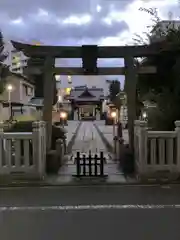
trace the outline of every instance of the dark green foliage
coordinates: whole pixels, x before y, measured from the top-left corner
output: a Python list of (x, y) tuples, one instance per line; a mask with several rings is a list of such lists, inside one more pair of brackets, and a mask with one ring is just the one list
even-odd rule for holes
[[(165, 30), (163, 29), (160, 35), (163, 36), (162, 43), (162, 49), (166, 47), (167, 44), (172, 44), (174, 51), (163, 51), (159, 54), (153, 57), (147, 57), (141, 65), (142, 66), (152, 65), (157, 67), (157, 74), (143, 74), (139, 75), (138, 80), (137, 86), (140, 99), (152, 101), (157, 105), (157, 108), (150, 109), (148, 112), (148, 121), (150, 126), (157, 130), (174, 130), (174, 121), (180, 120), (180, 113), (179, 109), (180, 103), (180, 51), (177, 50), (180, 48), (180, 29), (175, 29), (171, 24), (171, 27), (167, 27)], [(160, 21), (156, 14), (154, 23), (158, 24)], [(150, 11), (152, 16), (154, 16), (152, 11)], [(158, 31), (161, 31), (159, 28)]]
[(116, 96), (120, 91), (121, 90), (120, 87), (120, 82), (117, 80), (113, 80), (109, 86), (110, 99), (113, 103), (115, 101), (116, 97)]
[[(23, 122), (24, 121), (20, 122), (14, 123), (10, 129), (6, 130), (6, 132), (32, 132), (32, 127), (33, 121), (25, 121)], [(55, 149), (55, 146), (56, 140), (60, 138), (64, 140), (65, 142), (65, 129), (60, 127), (58, 127), (54, 125), (52, 125), (52, 149)]]
[(8, 55), (7, 53), (4, 53), (4, 42), (2, 33), (0, 30), (0, 93), (2, 93), (4, 91), (5, 87), (5, 79), (6, 77), (9, 73), (9, 67), (4, 64), (4, 62), (6, 59)]
[(1, 30), (0, 32), (0, 63), (3, 63), (6, 59), (8, 55), (7, 53), (4, 53), (4, 41), (3, 36)]

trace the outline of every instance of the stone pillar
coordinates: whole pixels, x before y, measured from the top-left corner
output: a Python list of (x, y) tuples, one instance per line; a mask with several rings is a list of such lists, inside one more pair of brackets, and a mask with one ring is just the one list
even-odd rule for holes
[(46, 145), (47, 149), (50, 149), (51, 147), (52, 135), (52, 113), (53, 95), (53, 81), (52, 83), (53, 77), (53, 70), (55, 62), (55, 59), (49, 56), (47, 58), (46, 56), (44, 67), (44, 100), (43, 117), (43, 121), (47, 122), (46, 123), (46, 134), (47, 132)]
[(74, 119), (73, 120), (77, 121), (78, 119), (78, 110), (76, 110), (78, 109), (74, 110)]
[(98, 120), (99, 122), (100, 118), (100, 112), (101, 111), (97, 110), (96, 115), (96, 120)]
[(32, 141), (33, 147), (33, 158), (37, 167), (39, 178), (42, 179), (45, 177), (46, 155), (46, 129), (45, 122), (41, 121), (36, 121), (38, 122), (33, 122), (32, 126), (33, 128), (33, 143)]
[(132, 151), (134, 151), (134, 122), (136, 119), (136, 89), (137, 77), (137, 73), (136, 68), (134, 64), (134, 58), (131, 56), (126, 56), (124, 60), (125, 64), (125, 90), (127, 94), (127, 98), (128, 118), (128, 124), (129, 142), (129, 146)]
[(62, 139), (58, 139), (57, 141), (56, 139), (56, 153), (59, 160), (59, 166), (62, 166), (64, 162), (65, 151), (64, 144)]
[(136, 120), (134, 123), (134, 127), (135, 131), (134, 140), (135, 158), (137, 169), (136, 169), (139, 176), (143, 176), (146, 172), (147, 160), (147, 146), (148, 148), (147, 142), (148, 138), (147, 133), (147, 123), (146, 121), (142, 121)]
[(104, 106), (103, 102), (104, 101), (100, 102), (100, 106), (99, 104), (100, 110), (100, 120), (104, 120), (103, 117), (104, 109), (102, 108), (104, 108), (103, 104)]
[(78, 107), (77, 111), (78, 119), (76, 120), (81, 120), (81, 114), (80, 107)]

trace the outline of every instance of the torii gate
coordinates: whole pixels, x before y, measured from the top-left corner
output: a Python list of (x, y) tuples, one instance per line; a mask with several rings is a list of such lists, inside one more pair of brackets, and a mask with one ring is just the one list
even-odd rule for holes
[[(47, 147), (49, 150), (51, 145), (52, 125), (52, 104), (53, 96), (52, 81), (50, 81), (54, 74), (61, 75), (125, 75), (126, 86), (127, 96), (128, 118), (129, 144), (131, 149), (133, 150), (134, 140), (134, 121), (136, 118), (136, 91), (137, 75), (145, 73), (155, 73), (157, 69), (153, 66), (143, 67), (136, 67), (134, 63), (134, 57), (145, 57), (149, 56), (156, 55), (161, 51), (161, 44), (156, 44), (137, 46), (104, 46), (100, 47), (95, 45), (85, 45), (81, 47), (63, 46), (39, 46), (26, 44), (18, 42), (12, 41), (13, 46), (18, 50), (23, 52), (27, 57), (34, 58), (37, 62), (39, 58), (41, 63), (43, 61), (43, 65), (39, 66), (35, 64), (34, 66), (28, 68), (28, 72), (36, 74), (37, 72), (44, 73), (44, 100), (43, 119), (47, 124)], [(124, 68), (120, 67), (112, 68), (97, 68), (97, 58), (124, 58), (125, 66)], [(55, 58), (82, 58), (83, 62), (83, 68), (78, 68), (66, 67), (68, 68), (55, 67)]]

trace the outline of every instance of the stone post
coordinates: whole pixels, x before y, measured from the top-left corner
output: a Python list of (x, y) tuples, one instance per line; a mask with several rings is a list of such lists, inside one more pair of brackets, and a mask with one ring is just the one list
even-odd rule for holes
[(62, 139), (58, 139), (57, 141), (56, 139), (56, 153), (59, 160), (59, 165), (60, 167), (63, 163), (65, 152), (63, 141)]
[(130, 149), (134, 152), (134, 122), (136, 119), (136, 89), (137, 77), (137, 73), (136, 68), (134, 62), (134, 58), (131, 56), (127, 56), (124, 58), (125, 66), (125, 90), (127, 94), (127, 98), (128, 116), (128, 125), (129, 141), (129, 145)]
[(180, 121), (175, 121), (175, 126), (176, 126), (175, 130), (177, 134), (177, 169), (179, 173), (180, 171)]
[(38, 122), (33, 122), (32, 126), (33, 128), (33, 159), (37, 167), (38, 175), (40, 179), (43, 179), (45, 176), (46, 155), (46, 131), (45, 122), (41, 121), (36, 121)]
[[(135, 151), (137, 151), (138, 155), (139, 156), (134, 156), (139, 158), (137, 159), (136, 157), (135, 160), (137, 162), (136, 166), (138, 166), (138, 168), (137, 170), (140, 175), (145, 173), (146, 169), (145, 168), (147, 164), (147, 122), (145, 121), (141, 121), (137, 120), (134, 122), (135, 128), (134, 143), (135, 147)], [(136, 134), (139, 137), (137, 138), (136, 139)], [(138, 142), (135, 141), (138, 139)]]
[(4, 126), (3, 122), (0, 122), (0, 172), (1, 174), (1, 169), (3, 165), (4, 160), (3, 155), (4, 151), (3, 146), (4, 148), (4, 141), (3, 143), (4, 137), (3, 139), (4, 133)]
[(46, 137), (47, 135), (46, 142), (46, 146), (48, 150), (51, 148), (52, 134), (52, 113), (53, 95), (53, 74), (53, 70), (55, 62), (55, 60), (53, 57), (49, 56), (47, 58), (46, 56), (44, 67), (44, 100), (43, 117), (43, 121), (47, 122), (46, 123)]

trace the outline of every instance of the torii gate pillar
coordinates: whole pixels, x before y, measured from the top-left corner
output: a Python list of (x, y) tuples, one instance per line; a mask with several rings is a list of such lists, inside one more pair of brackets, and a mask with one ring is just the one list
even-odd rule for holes
[(46, 123), (46, 145), (48, 151), (51, 147), (52, 137), (52, 113), (53, 95), (53, 70), (55, 62), (55, 58), (51, 57), (52, 56), (47, 56), (45, 60), (44, 67), (44, 100), (43, 117), (43, 121), (47, 122)]
[(124, 58), (125, 68), (125, 85), (127, 96), (128, 117), (128, 126), (129, 142), (129, 146), (132, 151), (133, 153), (134, 151), (134, 122), (136, 119), (136, 92), (137, 76), (137, 72), (136, 67), (134, 63), (134, 59), (133, 56), (128, 56)]

